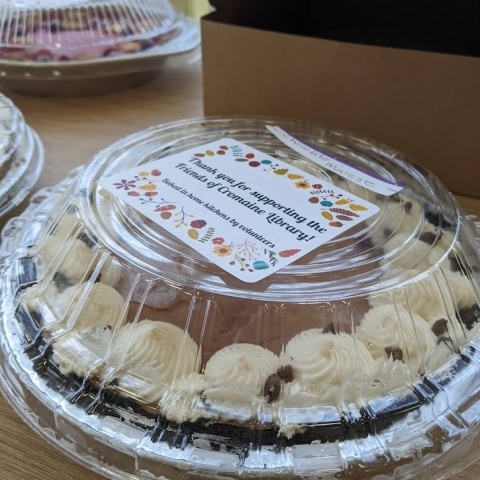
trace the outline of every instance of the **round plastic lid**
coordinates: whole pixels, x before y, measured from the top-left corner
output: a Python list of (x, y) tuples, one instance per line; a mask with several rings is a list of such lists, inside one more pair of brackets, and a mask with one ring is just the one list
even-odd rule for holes
[(27, 195), (38, 178), (43, 164), (43, 147), (40, 140), (34, 131), (26, 124), (20, 111), (7, 97), (0, 95), (0, 218), (21, 202)]
[[(192, 120), (153, 128), (123, 139), (97, 155), (86, 169), (77, 170), (55, 188), (38, 194), (24, 214), (6, 227), (0, 249), (2, 302), (0, 335), (2, 387), (15, 408), (45, 438), (76, 459), (114, 479), (126, 474), (133, 478), (244, 478), (444, 478), (476, 458), (479, 427), (479, 248), (475, 223), (461, 215), (452, 197), (435, 177), (393, 150), (347, 133), (331, 131), (314, 124), (262, 118)], [(252, 177), (268, 173), (265, 182), (281, 185), (277, 201), (284, 202), (301, 191), (322, 217), (338, 224), (368, 202), (380, 211), (256, 283), (243, 282), (184, 241), (164, 223), (181, 219), (191, 238), (208, 243), (216, 255), (233, 259), (237, 246), (218, 236), (204, 234), (205, 220), (186, 218), (187, 210), (170, 201), (162, 180), (174, 155), (198, 150), (190, 160), (207, 173), (208, 157), (231, 158), (207, 145), (236, 142), (250, 150), (232, 158)], [(367, 174), (405, 187), (389, 197), (363, 188), (287, 147), (264, 127), (279, 125), (302, 142)], [(118, 190), (135, 191), (141, 184), (139, 203), (153, 202), (158, 221), (103, 187), (108, 176), (136, 169), (134, 180), (125, 175)], [(251, 151), (260, 152), (270, 163), (258, 161)], [(282, 251), (284, 257), (296, 255), (292, 249)], [(160, 160), (161, 169), (149, 165)]]
[(0, 94), (0, 174), (5, 174), (7, 170), (9, 160), (21, 141), (24, 131), (25, 123), (21, 113), (11, 101), (11, 100), (2, 94)]
[(160, 46), (165, 45), (180, 34), (187, 27), (182, 17), (167, 0), (115, 1), (59, 0), (28, 2), (14, 0), (4, 3), (0, 8), (4, 19), (0, 25), (0, 59), (10, 62), (88, 62), (109, 57), (116, 57), (144, 52), (151, 50), (161, 52)]

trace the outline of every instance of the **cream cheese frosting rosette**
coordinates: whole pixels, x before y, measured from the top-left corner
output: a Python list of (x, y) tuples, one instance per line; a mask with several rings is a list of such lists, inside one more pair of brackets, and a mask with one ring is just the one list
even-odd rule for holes
[(135, 324), (131, 323), (120, 328), (111, 350), (105, 361), (104, 374), (116, 379), (120, 391), (124, 391), (125, 395), (147, 404), (157, 403), (167, 388), (171, 385), (175, 378), (198, 371), (201, 363), (199, 347), (185, 331), (174, 325), (165, 322), (146, 319)]
[(119, 284), (120, 279), (122, 275), (122, 268), (120, 264), (113, 258), (109, 257), (104, 264), (101, 269), (99, 278), (103, 284), (106, 284), (110, 286), (115, 287)]
[(63, 215), (55, 226), (52, 232), (52, 236), (55, 236), (56, 238), (63, 239), (67, 238), (73, 233), (80, 222), (79, 218), (77, 214), (71, 211), (74, 207), (70, 207), (70, 210)]
[(442, 318), (455, 318), (455, 303), (448, 289), (443, 276), (442, 271), (438, 270), (435, 274), (432, 272), (422, 275), (415, 269), (393, 269), (387, 274), (392, 277), (398, 274), (401, 279), (405, 281), (404, 285), (386, 295), (378, 295), (369, 297), (369, 304), (372, 306), (379, 306), (389, 304), (394, 302), (429, 322), (434, 322)]
[[(64, 375), (74, 374), (80, 377), (92, 370), (100, 361), (107, 350), (111, 337), (111, 332), (123, 318), (122, 312), (125, 302), (122, 296), (111, 287), (100, 282), (92, 285), (88, 284), (70, 287), (62, 293), (58, 293), (54, 287), (49, 287), (50, 300), (57, 299), (51, 303), (54, 315), (47, 327), (48, 333), (54, 337), (53, 348), (53, 359)], [(27, 298), (26, 305), (39, 305), (34, 301), (40, 297), (35, 285)]]
[(235, 415), (246, 419), (253, 418), (259, 401), (263, 403), (263, 397), (269, 395), (265, 391), (265, 386), (269, 378), (277, 372), (281, 367), (280, 359), (272, 352), (257, 345), (244, 343), (238, 343), (226, 347), (218, 351), (210, 358), (205, 367), (203, 375), (191, 374), (180, 378), (175, 381), (160, 403), (163, 414), (170, 420), (179, 423), (186, 420), (194, 421), (200, 418), (207, 418), (214, 419), (220, 417), (225, 408), (226, 413), (230, 415), (229, 409), (235, 406)]
[(394, 234), (409, 233), (417, 231), (420, 227), (423, 221), (423, 211), (421, 206), (418, 202), (403, 195), (398, 195), (397, 201), (390, 199), (386, 203), (380, 216), (377, 215), (366, 220), (366, 224), (370, 227), (369, 235), (375, 245), (381, 245)]
[(479, 304), (479, 297), (469, 277), (459, 272), (452, 272), (448, 265), (443, 268), (437, 269), (419, 277), (419, 271), (415, 269), (408, 269), (404, 271), (400, 269), (394, 269), (388, 274), (393, 276), (397, 273), (407, 281), (403, 286), (387, 295), (370, 296), (369, 303), (373, 306), (385, 305), (393, 301), (423, 318), (431, 325), (440, 320), (447, 320), (450, 334), (455, 330), (456, 344), (462, 344), (465, 339), (465, 329), (457, 319), (457, 312)]
[(71, 332), (60, 338), (55, 341), (52, 358), (64, 375), (74, 374), (79, 377), (86, 375), (99, 364), (101, 360), (108, 350), (111, 341), (112, 335), (111, 327), (107, 325), (95, 325), (94, 327), (81, 331), (77, 331)]
[(197, 373), (191, 373), (175, 379), (160, 401), (160, 408), (162, 413), (168, 420), (178, 424), (188, 421), (197, 421), (198, 419), (207, 417), (211, 419), (217, 418), (214, 412), (206, 410), (203, 406), (201, 397), (202, 393), (212, 388), (212, 384), (204, 375)]
[(368, 350), (375, 359), (392, 357), (413, 366), (417, 372), (411, 372), (413, 376), (417, 373), (424, 374), (429, 359), (435, 351), (438, 341), (429, 324), (415, 313), (410, 314), (406, 309), (392, 305), (383, 305), (372, 308), (364, 317), (356, 330), (356, 337)]
[[(205, 367), (204, 374), (207, 380), (223, 385), (232, 385), (231, 391), (234, 396), (237, 394), (233, 390), (240, 390), (236, 387), (241, 387), (242, 390), (251, 390), (256, 396), (263, 396), (265, 384), (270, 375), (274, 374), (281, 366), (280, 360), (275, 354), (268, 350), (257, 345), (245, 343), (238, 343), (223, 348), (217, 352), (210, 358)], [(225, 394), (229, 394), (226, 390)]]
[(354, 401), (359, 393), (355, 387), (349, 388), (347, 384), (354, 384), (356, 379), (367, 379), (375, 369), (375, 361), (370, 353), (362, 343), (356, 341), (348, 334), (342, 332), (337, 334), (329, 333), (323, 333), (323, 329), (311, 329), (302, 332), (291, 339), (285, 347), (285, 362), (292, 366), (294, 381), (286, 386), (287, 404), (294, 403), (298, 394), (300, 404), (303, 396), (317, 404), (318, 401), (330, 403), (342, 399), (346, 401)]
[[(108, 257), (101, 268), (100, 277), (103, 283), (107, 284), (114, 287), (118, 285), (122, 272), (122, 267), (116, 260), (104, 252), (102, 258), (99, 254), (99, 247), (93, 244), (89, 245), (90, 240), (86, 235), (82, 239), (78, 238), (66, 241), (55, 230), (53, 235), (48, 236), (39, 251), (41, 262), (39, 266), (42, 272), (57, 261), (59, 264), (54, 266), (65, 278), (65, 284), (63, 287), (77, 283), (92, 272), (98, 261), (106, 256)], [(63, 230), (73, 228), (73, 223), (69, 226), (70, 222), (73, 222), (72, 218), (77, 218), (72, 213), (66, 216), (70, 221), (58, 225)]]
[(459, 272), (452, 272), (451, 270), (443, 269), (442, 271), (445, 277), (447, 287), (453, 298), (459, 310), (472, 307), (474, 305), (479, 305), (479, 297), (473, 285), (474, 283), (469, 277)]
[(279, 358), (272, 352), (257, 345), (246, 343), (236, 343), (223, 348), (215, 353), (206, 364), (204, 371), (204, 378), (209, 383), (209, 387), (202, 391), (200, 408), (193, 412), (194, 416), (208, 418), (223, 418), (234, 419), (241, 423), (248, 422), (257, 417), (257, 409), (262, 404), (276, 400), (280, 394), (279, 383), (273, 397), (266, 387), (268, 379), (276, 374), (281, 365)]
[(388, 239), (382, 246), (386, 256), (380, 262), (381, 266), (389, 265), (393, 260), (396, 268), (400, 267), (408, 269), (414, 267), (427, 269), (438, 262), (446, 253), (446, 248), (443, 246), (433, 246), (427, 242), (422, 241), (408, 233), (398, 233)]
[(122, 312), (125, 306), (125, 300), (118, 291), (102, 282), (92, 283), (87, 282), (83, 284), (72, 285), (60, 293), (53, 283), (44, 287), (37, 284), (27, 288), (21, 302), (31, 311), (41, 312), (44, 324), (51, 333), (58, 329), (68, 329), (77, 331), (86, 330), (96, 325), (109, 325), (113, 330), (123, 318)]
[(83, 330), (88, 329), (96, 325), (109, 325), (113, 330), (123, 317), (122, 313), (125, 305), (125, 299), (113, 288), (101, 282), (98, 282), (93, 284), (85, 283), (80, 286), (76, 285), (68, 288), (63, 292), (56, 296), (57, 301), (54, 305), (55, 311), (59, 319), (70, 328), (76, 330)]
[(79, 239), (75, 239), (67, 242), (51, 235), (45, 242), (40, 252), (43, 263), (41, 267), (46, 268), (56, 260), (58, 261), (57, 270), (72, 284), (80, 282), (91, 270), (92, 265), (96, 252)]

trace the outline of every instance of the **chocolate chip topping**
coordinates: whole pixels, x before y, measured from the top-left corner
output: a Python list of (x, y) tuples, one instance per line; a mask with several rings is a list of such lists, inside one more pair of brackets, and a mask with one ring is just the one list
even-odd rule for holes
[(403, 352), (401, 348), (397, 347), (387, 347), (386, 346), (385, 351), (388, 357), (392, 357), (394, 361), (396, 360), (400, 360), (400, 362), (403, 358)]
[(322, 331), (323, 334), (332, 333), (332, 334), (336, 334), (336, 331), (333, 322), (329, 322), (326, 326)]
[(443, 229), (449, 228), (453, 226), (450, 222), (446, 220), (440, 212), (432, 213), (434, 212), (426, 212), (425, 217), (428, 222), (435, 226), (439, 226)]
[(431, 329), (434, 334), (438, 337), (442, 336), (443, 334), (447, 332), (447, 328), (448, 322), (447, 320), (442, 318), (438, 320), (432, 325)]
[(468, 265), (466, 265), (458, 258), (454, 255), (449, 257), (449, 259), (450, 269), (454, 272), (459, 272), (463, 275), (473, 274), (473, 269)]
[(359, 244), (363, 247), (367, 249), (372, 249), (374, 246), (374, 244), (371, 238), (370, 237), (366, 237), (361, 240), (360, 240)]
[(419, 236), (419, 240), (431, 245), (435, 244), (436, 242), (437, 237), (435, 233), (431, 232), (424, 232)]
[(450, 267), (453, 272), (461, 272), (463, 275), (464, 273), (463, 269), (459, 261), (455, 256), (450, 256), (449, 259)]
[(94, 238), (85, 232), (82, 232), (77, 239), (83, 242), (86, 246), (92, 249), (93, 248), (96, 246), (96, 243)]
[(430, 212), (426, 212), (425, 217), (428, 222), (435, 226), (439, 226), (441, 222), (440, 217), (441, 216), (437, 213)]
[(293, 370), (291, 366), (289, 364), (278, 369), (276, 373), (280, 379), (286, 382), (287, 383), (289, 383), (293, 381)]
[(473, 328), (474, 324), (478, 322), (480, 318), (480, 309), (476, 305), (472, 306), (472, 307), (460, 310), (459, 313), (461, 321), (469, 331)]
[(412, 206), (412, 202), (407, 202), (404, 204), (404, 208), (406, 213), (410, 213), (411, 210), (413, 205)]
[(281, 382), (280, 378), (277, 374), (273, 374), (268, 377), (265, 383), (264, 390), (264, 396), (268, 396), (268, 403), (275, 401), (279, 397), (281, 388)]
[(387, 228), (386, 227), (383, 231), (383, 234), (385, 238), (386, 239), (390, 238), (393, 234), (393, 231)]
[(56, 272), (53, 279), (55, 285), (60, 293), (64, 291), (69, 287), (73, 285), (70, 281), (67, 276), (60, 272)]

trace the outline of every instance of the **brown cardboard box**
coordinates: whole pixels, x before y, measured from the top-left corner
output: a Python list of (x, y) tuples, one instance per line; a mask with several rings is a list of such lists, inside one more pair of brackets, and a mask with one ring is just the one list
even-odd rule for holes
[[(360, 2), (345, 2), (326, 14), (324, 8), (318, 13), (319, 2), (303, 0), (297, 2), (254, 0), (220, 0), (212, 2), (218, 11), (202, 19), (204, 84), (204, 107), (206, 115), (271, 115), (311, 120), (357, 133), (377, 140), (395, 148), (434, 172), (455, 193), (480, 197), (480, 33), (480, 21), (479, 2), (469, 4), (475, 11), (460, 12), (457, 19), (455, 7), (448, 11), (445, 4), (437, 23), (421, 37), (415, 34), (422, 31), (421, 18), (410, 24), (406, 35), (387, 35), (391, 24), (382, 29), (382, 18), (375, 19), (368, 29), (355, 32), (355, 11), (348, 11), (349, 6)], [(368, 22), (380, 7), (377, 2), (370, 2), (375, 10), (367, 10), (357, 22)], [(412, 18), (412, 12), (408, 10), (409, 1), (403, 0), (407, 10), (403, 18), (396, 10), (394, 21), (398, 23)], [(450, 32), (442, 37), (447, 20), (451, 22)], [(335, 28), (328, 30), (329, 14)], [(436, 4), (450, 3), (438, 0)]]

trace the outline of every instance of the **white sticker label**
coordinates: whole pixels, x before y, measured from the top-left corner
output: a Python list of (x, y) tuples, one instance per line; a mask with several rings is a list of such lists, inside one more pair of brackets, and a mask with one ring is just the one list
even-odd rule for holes
[(335, 173), (349, 181), (372, 191), (386, 196), (390, 196), (402, 190), (404, 186), (381, 179), (361, 170), (342, 161), (328, 156), (315, 148), (301, 141), (279, 127), (265, 126), (268, 130), (286, 145), (298, 153), (313, 161), (319, 165)]
[(100, 180), (101, 186), (127, 203), (225, 270), (245, 282), (253, 283), (263, 279), (378, 212), (377, 206), (295, 168), (291, 165), (232, 139), (222, 139)]

